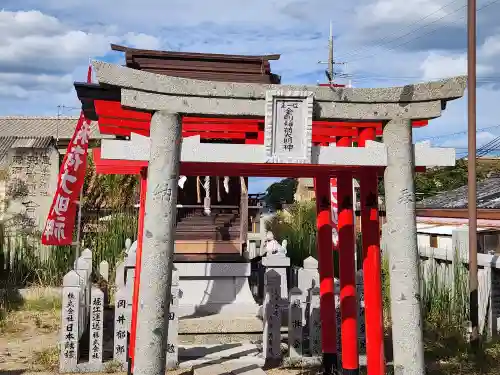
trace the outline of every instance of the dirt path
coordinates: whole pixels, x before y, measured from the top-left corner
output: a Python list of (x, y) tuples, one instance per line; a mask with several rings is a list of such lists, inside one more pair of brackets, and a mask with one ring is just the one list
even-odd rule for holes
[(31, 370), (50, 365), (57, 353), (57, 347), (59, 327), (59, 310), (53, 309), (39, 311), (35, 310), (26, 310), (10, 313), (0, 327), (0, 370)]
[[(59, 334), (60, 310), (56, 307), (51, 307), (51, 304), (47, 302), (41, 305), (29, 305), (23, 310), (12, 312), (0, 324), (0, 372), (5, 374), (26, 375), (57, 375), (58, 359), (59, 354), (57, 349)], [(316, 372), (306, 372), (299, 370), (272, 369), (265, 372), (270, 375), (312, 375)], [(192, 372), (188, 370), (178, 370), (174, 371), (167, 371), (167, 375), (188, 375)], [(122, 375), (126, 373), (116, 373)]]

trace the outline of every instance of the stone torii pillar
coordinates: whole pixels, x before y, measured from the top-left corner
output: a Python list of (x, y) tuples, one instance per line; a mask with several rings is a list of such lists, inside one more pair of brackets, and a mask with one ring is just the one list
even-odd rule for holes
[(176, 218), (177, 188), (179, 176), (181, 149), (181, 124), (179, 115), (160, 111), (153, 115), (150, 128), (151, 139), (150, 156), (148, 170), (148, 179), (143, 240), (143, 248), (141, 264), (142, 276), (139, 291), (139, 298), (137, 332), (134, 360), (134, 373), (144, 375), (156, 375), (165, 373), (167, 336), (169, 320), (164, 318), (169, 316), (169, 309), (170, 305)]
[[(213, 82), (160, 75), (101, 62), (94, 62), (93, 66), (100, 84), (120, 89), (122, 106), (153, 112), (164, 111), (189, 115), (265, 117), (265, 140), (263, 145), (229, 144), (201, 144), (199, 136), (182, 139), (181, 162), (235, 165), (247, 175), (257, 175), (268, 167), (285, 174), (292, 169), (301, 172), (304, 177), (313, 177), (315, 173), (333, 176), (340, 171), (365, 170), (376, 174), (385, 168), (388, 223), (387, 249), (390, 257), (391, 301), (393, 324), (394, 364), (399, 375), (424, 375), (421, 315), (419, 304), (419, 291), (415, 226), (415, 196), (413, 176), (415, 166), (451, 166), (455, 164), (455, 151), (450, 149), (431, 148), (429, 144), (411, 145), (411, 121), (436, 118), (440, 116), (448, 101), (462, 97), (466, 86), (466, 77), (458, 77), (440, 81), (390, 88), (364, 89), (242, 83)], [(376, 121), (384, 123), (384, 143), (367, 140), (362, 148), (312, 145), (313, 119), (362, 122)], [(153, 162), (156, 141), (152, 124), (151, 139), (132, 133), (131, 141), (103, 140), (102, 147), (102, 159), (143, 160)], [(367, 332), (377, 333), (367, 338), (368, 372), (372, 375), (382, 375), (383, 363), (380, 349), (383, 344), (379, 329), (371, 329), (370, 325), (381, 324), (379, 311), (370, 320), (367, 316)], [(143, 337), (137, 345), (136, 355), (143, 361), (149, 358), (155, 367), (146, 367), (139, 373), (161, 375), (159, 361), (165, 358), (161, 342), (149, 334), (141, 333)], [(161, 294), (169, 290), (168, 277), (155, 270), (156, 284), (163, 284), (147, 291), (149, 301), (153, 301), (152, 294), (157, 295), (157, 301), (166, 301)], [(145, 330), (166, 329), (159, 322), (160, 307), (153, 312), (140, 312), (148, 317), (150, 324), (142, 324)], [(147, 207), (147, 219), (150, 215), (149, 207), (158, 218), (176, 214), (164, 208), (155, 212), (153, 206)], [(283, 113), (285, 106), (294, 118), (292, 136)], [(381, 307), (376, 300), (366, 299), (367, 314)], [(151, 247), (166, 254), (170, 248), (155, 242)], [(321, 330), (332, 333), (332, 326), (324, 325)], [(358, 368), (347, 368), (349, 373), (356, 373)], [(156, 266), (167, 266), (169, 262), (164, 261)], [(141, 299), (146, 288), (141, 286)], [(345, 355), (354, 356), (352, 350)]]

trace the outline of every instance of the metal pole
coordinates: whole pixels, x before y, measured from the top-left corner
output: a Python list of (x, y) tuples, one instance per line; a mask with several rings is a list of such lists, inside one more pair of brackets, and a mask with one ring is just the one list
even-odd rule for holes
[(468, 203), (469, 225), (469, 282), (470, 304), (470, 319), (472, 328), (471, 337), (471, 347), (477, 348), (479, 341), (478, 316), (478, 287), (477, 264), (477, 231), (476, 178), (476, 0), (468, 0), (468, 19), (467, 23), (468, 31)]
[(330, 26), (329, 45), (329, 52), (328, 65), (328, 69), (330, 76), (330, 84), (333, 84), (334, 74), (334, 68), (333, 49), (333, 30), (332, 21), (330, 21)]
[(75, 261), (77, 260), (80, 254), (80, 249), (81, 245), (80, 241), (81, 237), (81, 223), (82, 209), (83, 189), (83, 183), (81, 188), (80, 193), (78, 204), (79, 208), (78, 207), (77, 226), (76, 240), (75, 253)]

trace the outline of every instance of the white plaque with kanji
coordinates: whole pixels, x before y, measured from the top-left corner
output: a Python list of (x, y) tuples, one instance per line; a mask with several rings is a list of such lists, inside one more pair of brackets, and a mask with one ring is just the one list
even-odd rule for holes
[(313, 93), (308, 91), (285, 91), (273, 90), (266, 92), (265, 142), (266, 158), (268, 163), (280, 163), (307, 164), (311, 163), (312, 141)]

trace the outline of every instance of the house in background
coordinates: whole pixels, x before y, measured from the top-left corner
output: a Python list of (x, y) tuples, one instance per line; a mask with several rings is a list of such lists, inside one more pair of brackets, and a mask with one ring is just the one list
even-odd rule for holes
[[(42, 231), (56, 189), (60, 164), (73, 135), (78, 121), (78, 117), (26, 117), (0, 117), (0, 199), (1, 205), (0, 210), (1, 220), (5, 228), (13, 227), (32, 227)], [(89, 147), (97, 147), (103, 137), (98, 131), (97, 124), (92, 123)]]
[[(427, 198), (417, 203), (417, 230), (419, 238), (419, 245), (426, 246), (447, 248), (451, 246), (451, 229), (468, 224), (468, 190), (466, 185), (456, 189), (440, 193), (432, 197)], [(500, 253), (500, 175), (491, 173), (489, 177), (482, 181), (477, 183), (478, 248), (480, 252), (491, 252)]]

